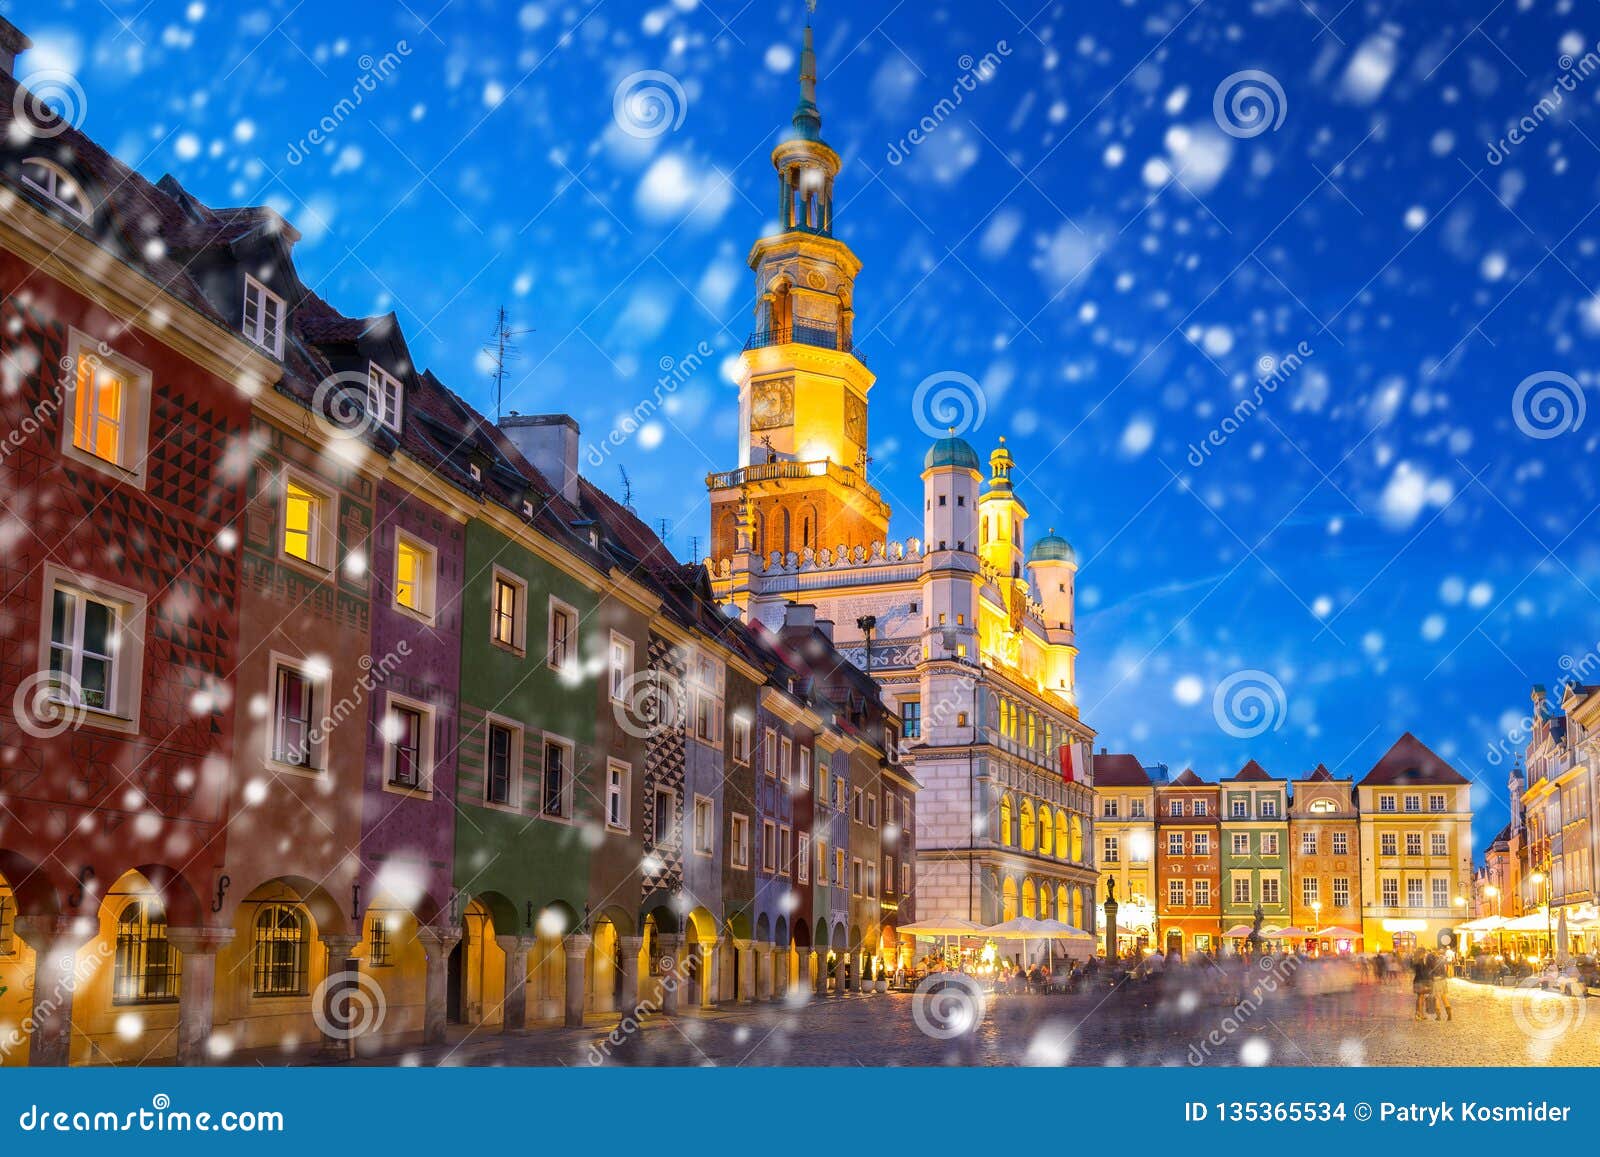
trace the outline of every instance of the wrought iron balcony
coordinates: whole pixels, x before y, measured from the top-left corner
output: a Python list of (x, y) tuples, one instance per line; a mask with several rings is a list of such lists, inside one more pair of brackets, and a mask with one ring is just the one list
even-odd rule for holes
[(865, 366), (865, 360), (850, 334), (841, 331), (837, 325), (797, 322), (790, 326), (754, 331), (743, 346), (745, 351), (789, 344), (799, 344), (851, 354)]

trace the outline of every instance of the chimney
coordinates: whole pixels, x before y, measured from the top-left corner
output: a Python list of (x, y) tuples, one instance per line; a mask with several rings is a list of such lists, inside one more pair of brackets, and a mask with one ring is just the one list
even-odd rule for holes
[(548, 479), (557, 486), (564, 499), (575, 506), (578, 502), (578, 454), (579, 426), (572, 417), (563, 414), (527, 416), (512, 414), (498, 424), (507, 437), (526, 458)]
[(31, 47), (32, 41), (16, 27), (0, 15), (0, 73), (14, 75), (15, 56)]
[(785, 603), (784, 611), (783, 628), (809, 630), (816, 626), (816, 609), (814, 605), (790, 601)]
[(815, 628), (827, 639), (830, 644), (834, 641), (834, 621), (827, 619), (815, 619)]

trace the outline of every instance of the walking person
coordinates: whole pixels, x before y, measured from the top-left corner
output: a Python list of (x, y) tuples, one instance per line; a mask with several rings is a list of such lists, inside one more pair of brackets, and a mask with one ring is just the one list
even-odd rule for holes
[(1421, 948), (1414, 950), (1411, 962), (1411, 968), (1415, 1001), (1414, 1019), (1419, 1022), (1425, 1020), (1425, 1005), (1433, 987), (1433, 968), (1428, 956)]
[(1429, 954), (1432, 962), (1431, 977), (1431, 991), (1435, 1004), (1435, 1020), (1454, 1020), (1448, 1001), (1448, 992), (1451, 964), (1447, 954)]

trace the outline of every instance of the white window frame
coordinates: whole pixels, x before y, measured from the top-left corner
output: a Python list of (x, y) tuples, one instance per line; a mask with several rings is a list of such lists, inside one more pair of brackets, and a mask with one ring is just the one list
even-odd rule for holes
[[(714, 853), (717, 828), (715, 801), (707, 796), (696, 794), (691, 815), (691, 840), (694, 854), (710, 858)], [(705, 838), (703, 844), (701, 837), (703, 832)], [(705, 822), (702, 827), (702, 814)]]
[(777, 771), (777, 757), (778, 753), (777, 732), (773, 727), (763, 728), (763, 742), (762, 765), (764, 777), (769, 780), (776, 779)]
[(1192, 854), (1196, 856), (1209, 856), (1209, 832), (1202, 831), (1193, 833), (1193, 849)]
[[(576, 608), (551, 594), (548, 599), (547, 610), (546, 651), (545, 661), (548, 668), (562, 674), (574, 672), (580, 664), (579, 643), (579, 616)], [(565, 652), (558, 661), (557, 650), (557, 624), (562, 616), (569, 617), (571, 626)]]
[(792, 871), (792, 829), (786, 825), (779, 825), (778, 830), (779, 845), (778, 856), (778, 875), (783, 876), (789, 876)]
[(1261, 837), (1261, 856), (1277, 856), (1279, 852), (1279, 837), (1277, 832), (1262, 832)]
[(64, 703), (73, 701), (81, 688), (82, 650), (82, 626), (85, 598), (110, 606), (115, 615), (108, 694), (108, 706), (102, 709), (72, 702), (71, 712), (85, 724), (123, 732), (138, 731), (142, 700), (143, 657), (147, 602), (145, 594), (89, 576), (82, 575), (50, 562), (42, 565), (43, 591), (39, 632), (40, 678), (44, 678), (51, 668), (54, 597), (58, 588), (76, 597), (70, 670), (65, 671), (71, 682), (51, 694), (52, 698)]
[(368, 413), (380, 424), (396, 433), (400, 432), (404, 410), (404, 390), (400, 380), (373, 360), (368, 366), (367, 399)]
[(1184, 855), (1184, 834), (1180, 832), (1167, 832), (1167, 853), (1169, 857)]
[(1118, 836), (1108, 835), (1103, 837), (1102, 861), (1107, 864), (1120, 863), (1120, 842)]
[[(148, 369), (109, 349), (107, 344), (73, 327), (69, 332), (67, 358), (71, 367), (63, 372), (71, 381), (62, 409), (60, 452), (66, 457), (107, 474), (124, 483), (143, 490), (147, 480), (148, 440), (152, 393), (152, 375)], [(116, 458), (108, 459), (76, 445), (78, 397), (80, 369), (86, 358), (93, 359), (97, 374), (100, 367), (118, 376), (122, 384), (122, 404), (117, 419), (118, 438)]]
[(1236, 905), (1241, 904), (1248, 904), (1252, 902), (1253, 895), (1252, 882), (1248, 874), (1234, 874), (1230, 880), (1232, 891), (1232, 903)]
[(1441, 877), (1435, 877), (1431, 879), (1430, 890), (1430, 906), (1435, 909), (1450, 908), (1450, 896), (1449, 881)]
[[(541, 818), (558, 823), (573, 823), (575, 818), (576, 744), (570, 739), (553, 733), (545, 732), (540, 735), (540, 768), (537, 810)], [(564, 753), (564, 767), (565, 781), (562, 786), (559, 815), (546, 810), (546, 779), (548, 772), (547, 749), (550, 745), (562, 749)]]
[(797, 765), (797, 776), (800, 786), (805, 789), (810, 789), (812, 782), (812, 752), (810, 748), (802, 744), (798, 746)]
[(787, 735), (782, 735), (779, 741), (778, 768), (780, 782), (786, 785), (790, 784), (792, 780), (792, 773), (794, 745), (793, 739)]
[[(693, 690), (692, 708), (694, 713), (690, 735), (694, 740), (720, 750), (724, 741), (726, 668), (720, 660), (711, 655), (696, 654), (690, 657), (690, 683)], [(702, 729), (702, 716), (706, 725)]]
[(1334, 908), (1348, 908), (1350, 895), (1350, 883), (1348, 877), (1332, 877), (1331, 884), (1331, 897)]
[[(382, 787), (387, 792), (409, 796), (432, 798), (436, 755), (436, 709), (426, 702), (393, 692), (387, 692), (380, 724), (384, 755)], [(414, 787), (394, 782), (394, 759), (398, 749), (394, 741), (392, 720), (396, 709), (410, 710), (418, 715), (420, 728), (418, 782)]]
[[(522, 725), (509, 717), (486, 712), (483, 728), (483, 801), (486, 807), (511, 811), (521, 811), (523, 751), (526, 734)], [(492, 749), (490, 727), (499, 727), (511, 733), (506, 801), (498, 802), (490, 799)]]
[(1275, 875), (1265, 875), (1261, 878), (1262, 904), (1278, 905), (1282, 903), (1281, 877)]
[(778, 867), (777, 844), (777, 826), (771, 819), (762, 819), (762, 853), (761, 857), (762, 871), (770, 875), (777, 874)]
[(1193, 879), (1193, 900), (1192, 907), (1206, 907), (1210, 905), (1210, 879), (1203, 877)]
[[(272, 651), (269, 655), (267, 691), (269, 710), (266, 726), (263, 730), (263, 758), (265, 766), (277, 772), (308, 777), (319, 777), (327, 767), (326, 746), (327, 736), (322, 733), (321, 722), (328, 700), (329, 672), (301, 658)], [(280, 672), (287, 669), (299, 674), (308, 684), (310, 691), (310, 703), (308, 707), (308, 763), (304, 766), (277, 759), (278, 700)]]
[[(490, 628), (489, 641), (495, 646), (511, 651), (520, 656), (526, 654), (526, 630), (528, 595), (528, 585), (526, 581), (512, 572), (497, 565), (492, 570), (490, 589), (489, 624)], [(499, 621), (498, 597), (499, 587), (502, 583), (512, 588), (515, 598), (511, 627), (512, 640), (508, 642), (499, 638), (497, 632)]]
[(1167, 902), (1169, 907), (1179, 908), (1187, 906), (1186, 897), (1186, 881), (1181, 878), (1169, 878)]
[(626, 698), (629, 682), (634, 673), (635, 646), (632, 640), (614, 630), (609, 633), (608, 657), (609, 689), (610, 700), (614, 703), (622, 702)]
[(730, 813), (729, 844), (729, 863), (734, 870), (750, 870), (750, 826), (749, 817), (741, 812)]
[(1343, 831), (1336, 831), (1331, 834), (1332, 854), (1340, 856), (1348, 855), (1348, 833)]
[(1432, 832), (1429, 839), (1429, 855), (1437, 857), (1449, 856), (1448, 839), (1447, 832)]
[(1399, 853), (1399, 838), (1397, 832), (1379, 832), (1379, 856), (1384, 857), (1396, 857)]
[(631, 831), (631, 788), (632, 766), (624, 761), (608, 757), (606, 768), (606, 778), (604, 800), (604, 812), (605, 824), (608, 830), (625, 833)]
[[(246, 273), (241, 321), (241, 330), (248, 341), (280, 360), (283, 354), (287, 312), (285, 299), (268, 288), (254, 276)], [(251, 320), (252, 305), (255, 312), (255, 322)], [(269, 324), (269, 312), (274, 320)]]
[[(391, 604), (394, 609), (431, 625), (435, 622), (437, 602), (437, 582), (438, 556), (434, 546), (408, 532), (397, 530), (393, 552), (394, 564)], [(417, 607), (408, 606), (400, 601), (400, 559), (402, 548), (408, 548), (417, 554), (419, 569), (415, 584), (417, 589)]]
[(1319, 840), (1318, 833), (1313, 828), (1301, 831), (1300, 855), (1318, 855)]
[(1424, 847), (1423, 836), (1421, 832), (1405, 832), (1405, 839), (1406, 857), (1422, 857)]
[(810, 833), (802, 832), (797, 834), (796, 849), (796, 871), (798, 883), (810, 883), (811, 874), (810, 855), (811, 857), (812, 839)]
[(737, 716), (731, 720), (730, 736), (731, 748), (731, 756), (735, 763), (748, 765), (750, 761), (750, 743), (752, 728), (750, 720)]
[(1235, 856), (1246, 856), (1250, 855), (1248, 833), (1242, 832), (1231, 833), (1231, 854)]
[[(334, 494), (328, 487), (296, 468), (285, 466), (282, 470), (277, 488), (279, 503), (276, 551), (278, 557), (290, 565), (320, 573), (332, 572), (336, 561), (337, 541), (337, 520), (334, 510), (337, 500)], [(310, 540), (308, 544), (310, 558), (304, 559), (287, 551), (289, 488), (291, 484), (308, 494), (314, 501), (308, 533)]]
[[(64, 169), (50, 160), (37, 156), (24, 158), (19, 167), (19, 177), (24, 184), (39, 193), (56, 206), (79, 220), (86, 222), (91, 220), (94, 208), (80, 182)], [(42, 182), (29, 173), (29, 168), (44, 169)]]

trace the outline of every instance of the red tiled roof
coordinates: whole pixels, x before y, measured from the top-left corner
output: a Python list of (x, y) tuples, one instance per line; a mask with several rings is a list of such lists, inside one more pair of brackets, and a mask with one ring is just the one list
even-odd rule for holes
[(1093, 776), (1095, 785), (1101, 787), (1150, 787), (1151, 781), (1137, 757), (1130, 754), (1098, 754), (1093, 757)]
[(1192, 769), (1186, 769), (1171, 781), (1168, 786), (1191, 787), (1207, 787), (1214, 786), (1201, 779), (1195, 773)]
[(1324, 764), (1319, 763), (1315, 769), (1309, 774), (1303, 782), (1336, 782), (1337, 778), (1329, 770)]
[(1360, 782), (1360, 786), (1434, 785), (1463, 785), (1469, 782), (1412, 734), (1406, 731)]
[(1227, 782), (1274, 782), (1276, 778), (1271, 775), (1252, 758)]

